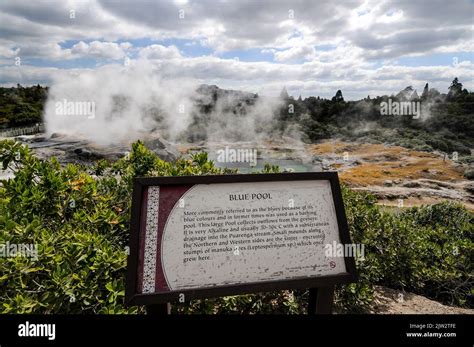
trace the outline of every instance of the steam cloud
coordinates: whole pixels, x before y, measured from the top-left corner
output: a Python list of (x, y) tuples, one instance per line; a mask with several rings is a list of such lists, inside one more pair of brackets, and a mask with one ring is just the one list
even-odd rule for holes
[[(135, 66), (131, 67), (111, 66), (65, 78), (61, 77), (53, 82), (45, 109), (45, 117), (46, 127), (49, 134), (57, 132), (93, 141), (97, 143), (110, 144), (139, 138), (141, 132), (148, 132), (160, 125), (165, 127), (171, 136), (175, 136), (187, 126), (191, 107), (191, 97), (197, 85), (195, 82), (183, 79), (179, 80), (167, 81), (159, 77), (150, 66)], [(62, 114), (57, 112), (57, 104), (65, 101), (76, 103), (87, 102), (95, 104), (94, 118), (87, 114)]]
[[(198, 93), (198, 80), (169, 78), (160, 75), (159, 71), (150, 65), (144, 63), (139, 65), (129, 66), (106, 66), (93, 71), (72, 75), (67, 78), (59, 77), (52, 83), (44, 115), (48, 135), (59, 133), (105, 145), (136, 140), (152, 132), (157, 132), (162, 136), (172, 141), (194, 141), (199, 140), (218, 141), (222, 140), (235, 141), (254, 141), (270, 134), (273, 127), (273, 119), (277, 109), (281, 104), (281, 100), (274, 98), (254, 98), (250, 104), (242, 97), (242, 93), (225, 93), (217, 98), (211, 93)], [(94, 115), (58, 112), (58, 104), (79, 103), (92, 103)], [(213, 107), (203, 111), (213, 101)]]

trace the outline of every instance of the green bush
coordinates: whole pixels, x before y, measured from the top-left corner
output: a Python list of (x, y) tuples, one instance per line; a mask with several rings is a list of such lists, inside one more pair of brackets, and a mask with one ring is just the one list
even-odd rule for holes
[(182, 159), (173, 164), (162, 161), (140, 143), (134, 144), (130, 156), (111, 165), (103, 161), (98, 162), (89, 172), (79, 166), (71, 165), (61, 168), (56, 160), (40, 160), (30, 154), (29, 149), (11, 141), (3, 141), (0, 146), (0, 159), (4, 169), (9, 168), (15, 172), (15, 178), (2, 181), (0, 191), (0, 244), (38, 244), (38, 259), (22, 257), (0, 257), (0, 292), (1, 312), (24, 313), (114, 313), (137, 312), (137, 308), (125, 309), (123, 305), (126, 261), (126, 246), (128, 242), (128, 227), (132, 178), (139, 175), (199, 175), (224, 173), (207, 160), (207, 154), (198, 154), (188, 161)]
[(369, 294), (373, 283), (399, 289), (410, 291), (453, 305), (472, 307), (472, 302), (468, 302), (474, 283), (474, 270), (472, 265), (474, 258), (474, 241), (473, 214), (460, 205), (446, 202), (427, 206), (409, 208), (398, 214), (383, 211), (375, 205), (375, 200), (370, 194), (356, 193), (348, 189), (344, 189), (344, 198), (349, 227), (351, 232), (352, 242), (365, 244), (365, 259), (357, 265), (361, 277), (358, 286), (360, 293), (351, 285), (347, 290), (356, 291), (354, 305), (348, 305), (352, 302), (347, 299), (347, 293), (343, 296), (347, 300), (341, 303), (345, 309), (351, 311), (358, 310), (367, 303), (359, 301), (366, 297), (370, 300)]
[[(14, 178), (0, 181), (0, 244), (38, 244), (38, 258), (14, 257), (0, 257), (0, 313), (140, 313), (142, 308), (124, 308), (124, 291), (126, 260), (126, 247), (128, 243), (131, 195), (133, 177), (150, 175), (157, 176), (224, 174), (232, 171), (216, 168), (205, 153), (196, 154), (190, 160), (180, 159), (173, 163), (164, 162), (139, 142), (133, 144), (130, 155), (114, 163), (99, 161), (92, 167), (73, 165), (61, 167), (56, 159), (41, 160), (32, 155), (28, 148), (12, 141), (1, 141), (0, 146), (0, 162), (14, 172)], [(365, 244), (365, 259), (356, 261), (360, 278), (358, 283), (338, 287), (336, 291), (337, 310), (345, 312), (364, 312), (373, 301), (374, 283), (413, 291), (451, 304), (471, 306), (468, 300), (472, 286), (473, 241), (472, 214), (460, 206), (447, 203), (418, 208), (411, 208), (399, 214), (384, 212), (376, 205), (374, 196), (354, 192), (343, 186), (343, 195), (352, 241)], [(297, 291), (285, 291), (202, 300), (173, 306), (174, 312), (193, 313), (306, 313), (308, 291)], [(262, 172), (278, 172), (278, 167), (267, 165)]]

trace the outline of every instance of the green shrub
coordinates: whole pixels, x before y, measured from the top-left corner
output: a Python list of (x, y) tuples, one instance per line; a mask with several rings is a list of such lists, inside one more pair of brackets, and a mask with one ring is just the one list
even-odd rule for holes
[(411, 246), (414, 253), (412, 262), (414, 270), (408, 282), (407, 289), (452, 305), (467, 306), (472, 305), (466, 301), (473, 294), (474, 280), (474, 220), (473, 215), (461, 206), (451, 203), (442, 203), (438, 204), (409, 209), (402, 213), (401, 218), (411, 224), (413, 241)]
[[(346, 290), (355, 291), (353, 299), (347, 299), (348, 292), (344, 292), (345, 301), (342, 306), (349, 311), (357, 311), (368, 302), (360, 302), (370, 291), (372, 285), (377, 284), (418, 293), (451, 305), (472, 306), (472, 302), (468, 302), (474, 283), (473, 271), (474, 243), (473, 214), (460, 205), (446, 202), (434, 205), (410, 208), (399, 214), (384, 212), (375, 205), (375, 200), (370, 194), (358, 193), (344, 189), (344, 200), (353, 243), (363, 243), (365, 247), (365, 260), (358, 264), (360, 279), (358, 286), (352, 285)], [(355, 305), (349, 305), (352, 301)]]
[(137, 308), (125, 309), (123, 305), (126, 261), (126, 248), (129, 230), (128, 226), (132, 178), (139, 175), (198, 175), (224, 173), (207, 160), (206, 154), (198, 154), (188, 161), (182, 159), (173, 164), (162, 161), (140, 143), (134, 144), (130, 156), (111, 165), (101, 160), (90, 170), (95, 176), (75, 165), (68, 165), (62, 169), (56, 160), (40, 160), (30, 154), (29, 149), (11, 141), (3, 141), (0, 145), (0, 159), (4, 169), (9, 168), (15, 172), (15, 178), (2, 181), (0, 189), (0, 244), (38, 244), (38, 259), (22, 257), (0, 257), (0, 312), (9, 313), (114, 313), (137, 312)]

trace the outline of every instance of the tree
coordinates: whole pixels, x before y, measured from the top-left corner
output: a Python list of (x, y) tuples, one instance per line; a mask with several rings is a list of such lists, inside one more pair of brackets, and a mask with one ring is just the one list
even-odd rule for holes
[(339, 102), (343, 102), (344, 100), (342, 93), (341, 89), (340, 91), (339, 89), (336, 93), (336, 94), (332, 99), (332, 101)]
[(448, 99), (453, 100), (460, 96), (462, 93), (463, 92), (462, 87), (463, 87), (462, 83), (459, 82), (457, 77), (455, 77), (451, 84), (452, 85), (448, 88), (449, 90), (448, 95)]
[(440, 96), (440, 92), (436, 89), (435, 88), (431, 88), (429, 91), (429, 98), (434, 98)]
[(422, 93), (422, 96), (420, 96), (424, 99), (427, 99), (429, 95), (429, 87), (428, 83), (426, 83)]
[(280, 98), (284, 99), (282, 100), (287, 100), (289, 99), (289, 95), (286, 89), (286, 87), (283, 87), (283, 88), (280, 94)]
[(399, 92), (396, 96), (397, 99), (400, 100), (405, 100), (405, 101), (414, 99), (418, 98), (418, 96), (416, 92), (412, 86), (407, 86), (406, 88)]
[(33, 105), (26, 103), (20, 103), (14, 106), (13, 113), (14, 117), (10, 121), (12, 125), (26, 125), (32, 123), (41, 121), (41, 115), (39, 111), (33, 107)]

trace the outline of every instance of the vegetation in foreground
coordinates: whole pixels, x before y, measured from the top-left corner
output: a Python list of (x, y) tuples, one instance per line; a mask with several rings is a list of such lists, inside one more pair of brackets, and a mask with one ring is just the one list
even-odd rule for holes
[[(14, 171), (15, 177), (0, 183), (0, 244), (37, 244), (39, 258), (13, 257), (0, 257), (0, 313), (140, 313), (142, 308), (124, 308), (124, 290), (132, 183), (133, 177), (224, 174), (231, 171), (216, 168), (205, 153), (194, 155), (191, 160), (180, 159), (174, 163), (163, 162), (140, 142), (135, 143), (129, 156), (114, 163), (99, 161), (92, 168), (70, 164), (62, 168), (56, 160), (41, 160), (32, 155), (28, 148), (12, 141), (1, 141), (0, 146), (0, 159), (4, 169), (9, 168)], [(448, 304), (472, 308), (474, 248), (473, 214), (461, 206), (449, 203), (407, 209), (398, 214), (384, 212), (376, 206), (374, 197), (343, 188), (344, 200), (353, 243), (365, 243), (365, 259), (357, 262), (360, 279), (358, 283), (338, 287), (336, 294), (337, 309), (342, 312), (365, 312), (372, 301), (375, 284), (415, 292)], [(308, 297), (307, 291), (279, 291), (275, 292), (201, 300), (173, 306), (174, 311), (190, 313), (305, 313)], [(279, 168), (267, 166), (263, 172), (276, 172)]]

